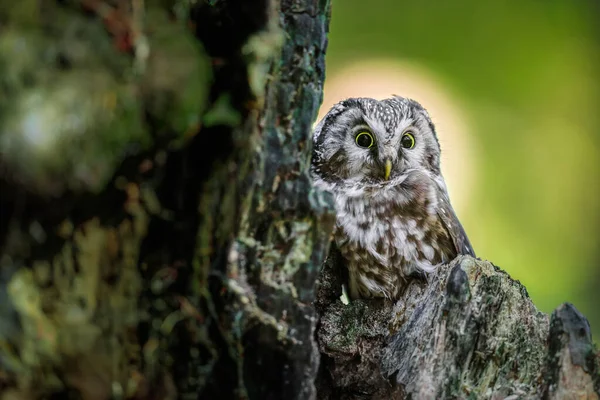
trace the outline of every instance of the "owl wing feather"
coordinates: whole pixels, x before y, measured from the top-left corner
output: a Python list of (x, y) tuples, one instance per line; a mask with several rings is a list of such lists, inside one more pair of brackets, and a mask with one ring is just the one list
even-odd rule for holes
[(463, 227), (458, 219), (445, 190), (439, 190), (438, 215), (444, 226), (448, 232), (453, 242), (457, 255), (469, 255), (473, 257), (477, 257)]

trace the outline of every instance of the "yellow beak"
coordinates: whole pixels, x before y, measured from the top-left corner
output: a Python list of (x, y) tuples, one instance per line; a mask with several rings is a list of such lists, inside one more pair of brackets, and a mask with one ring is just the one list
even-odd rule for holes
[(389, 177), (391, 172), (392, 164), (391, 160), (387, 159), (385, 161), (385, 180), (388, 180)]

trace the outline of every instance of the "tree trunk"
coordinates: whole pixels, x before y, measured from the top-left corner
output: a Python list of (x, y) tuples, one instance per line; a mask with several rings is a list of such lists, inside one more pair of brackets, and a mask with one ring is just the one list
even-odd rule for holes
[(315, 281), (326, 252), (334, 218), (326, 196), (313, 190), (309, 176), (311, 127), (321, 101), (329, 1), (217, 0), (196, 2), (139, 0), (23, 1), (0, 0), (0, 80), (6, 91), (0, 98), (0, 148), (2, 167), (2, 269), (0, 323), (0, 385), (1, 399), (63, 397), (91, 399), (126, 398), (203, 398), (314, 399), (319, 354), (314, 337), (316, 314), (313, 305)]
[(330, 197), (313, 189), (308, 173), (311, 151), (311, 127), (321, 100), (329, 9), (329, 0), (129, 0), (0, 0), (0, 400), (46, 398), (226, 399), (475, 398), (597, 398), (600, 390), (599, 365), (586, 320), (570, 305), (561, 306), (550, 318), (536, 310), (523, 287), (491, 264), (463, 257), (444, 267), (427, 282), (414, 282), (399, 302), (356, 301), (344, 306), (339, 299), (341, 260), (333, 250), (315, 286), (317, 277), (328, 250), (334, 220)]

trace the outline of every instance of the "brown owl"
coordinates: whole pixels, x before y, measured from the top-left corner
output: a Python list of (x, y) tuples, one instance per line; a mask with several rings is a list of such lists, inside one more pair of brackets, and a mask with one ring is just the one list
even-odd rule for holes
[(446, 186), (440, 170), (440, 148), (434, 126), (426, 110), (414, 100), (396, 96), (380, 101), (369, 98), (351, 98), (336, 104), (316, 126), (313, 136), (313, 153), (311, 169), (316, 186), (333, 194), (336, 208), (335, 242), (347, 263), (349, 275), (350, 298), (384, 297), (396, 300), (405, 285), (407, 277), (413, 273), (432, 272), (441, 264), (448, 262), (460, 254), (476, 255), (450, 203)]

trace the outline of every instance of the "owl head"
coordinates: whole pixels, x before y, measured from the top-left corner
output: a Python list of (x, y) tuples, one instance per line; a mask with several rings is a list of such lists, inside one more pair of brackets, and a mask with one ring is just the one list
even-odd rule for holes
[(425, 172), (430, 176), (440, 175), (440, 148), (433, 124), (426, 110), (417, 101), (397, 96), (382, 100), (377, 100), (370, 98), (351, 98), (340, 102), (334, 106), (316, 126), (313, 138), (313, 149), (312, 172), (327, 184), (368, 185), (380, 186), (393, 185), (406, 178), (412, 172)]

